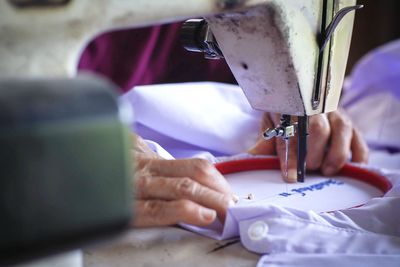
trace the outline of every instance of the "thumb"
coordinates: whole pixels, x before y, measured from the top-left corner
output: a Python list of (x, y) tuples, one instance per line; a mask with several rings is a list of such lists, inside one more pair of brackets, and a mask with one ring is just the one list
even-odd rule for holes
[(249, 154), (258, 155), (272, 155), (276, 154), (275, 147), (275, 138), (268, 140), (263, 139), (265, 138), (260, 137), (254, 146), (247, 151)]
[(269, 113), (264, 113), (261, 122), (260, 128), (259, 137), (256, 143), (247, 151), (249, 154), (260, 155), (272, 155), (276, 154), (275, 145), (275, 141), (274, 139), (266, 140), (263, 138), (262, 134), (266, 129), (274, 127), (274, 123)]

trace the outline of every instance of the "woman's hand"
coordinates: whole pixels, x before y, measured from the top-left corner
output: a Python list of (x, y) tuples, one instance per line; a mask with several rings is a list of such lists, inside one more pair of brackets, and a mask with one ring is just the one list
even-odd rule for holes
[[(344, 165), (351, 155), (352, 162), (367, 163), (368, 159), (368, 148), (361, 134), (353, 125), (351, 121), (343, 111), (338, 110), (327, 114), (314, 115), (309, 118), (309, 133), (306, 165), (308, 170), (316, 170), (320, 169), (324, 175), (333, 175), (339, 171)], [(280, 160), (282, 170), (284, 179), (288, 182), (296, 182), (297, 176), (297, 138), (290, 138), (289, 157), (287, 167), (287, 178), (284, 174), (286, 169), (285, 156), (285, 144), (283, 138), (274, 138), (270, 140), (264, 140), (261, 136), (257, 143), (248, 152), (252, 154), (277, 154)], [(271, 114), (265, 113), (261, 125), (261, 130), (263, 131), (268, 128), (274, 128), (279, 122), (280, 116), (277, 114)]]
[[(178, 223), (186, 223), (200, 226), (204, 226), (213, 222), (217, 217), (224, 222), (227, 208), (234, 203), (234, 197), (226, 180), (208, 161), (201, 159), (167, 160), (158, 158), (148, 148), (142, 147), (135, 150), (135, 180), (134, 178), (136, 204), (134, 226), (149, 226), (172, 225)], [(145, 145), (140, 138), (140, 146)]]

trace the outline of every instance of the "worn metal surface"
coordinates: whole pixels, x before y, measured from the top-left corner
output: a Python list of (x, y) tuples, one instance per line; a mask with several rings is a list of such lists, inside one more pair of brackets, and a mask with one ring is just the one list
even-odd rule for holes
[[(354, 16), (354, 12), (345, 16), (333, 33), (332, 38), (324, 52), (320, 54), (320, 38), (336, 13), (341, 9), (355, 4), (355, 0), (332, 0), (326, 1), (312, 0), (266, 0), (263, 5), (256, 6), (244, 11), (228, 13), (209, 17), (207, 19), (225, 58), (253, 108), (265, 111), (299, 116), (330, 112), (337, 108), (342, 86), (351, 36)], [(318, 101), (314, 100), (317, 95)]]
[[(331, 41), (330, 53), (331, 53), (330, 63), (328, 72), (327, 83), (327, 95), (325, 105), (325, 112), (330, 112), (336, 110), (339, 102), (344, 79), (347, 62), (349, 53), (355, 14), (354, 12), (351, 12), (345, 16), (338, 26), (333, 35)], [(348, 6), (352, 6), (356, 4), (357, 0), (335, 0), (335, 4), (334, 8), (336, 12), (341, 9)]]
[(200, 236), (179, 228), (167, 227), (162, 228), (140, 229), (132, 230), (116, 241), (107, 245), (90, 249), (84, 251), (84, 260), (83, 265), (86, 267), (104, 267), (113, 266), (126, 267), (135, 266), (148, 267), (157, 266), (170, 267), (189, 266), (193, 267), (202, 266), (217, 266), (236, 267), (255, 266), (260, 256), (249, 252), (242, 246), (238, 239), (219, 241), (214, 240)]
[(321, 1), (317, 0), (288, 0), (284, 1), (276, 0), (269, 0), (262, 6), (253, 7), (247, 11), (214, 16), (208, 18), (212, 30), (226, 59), (238, 82), (243, 89), (252, 107), (261, 110), (292, 115), (309, 115), (321, 112), (312, 110), (310, 101), (313, 89), (319, 50), (317, 36), (320, 30), (320, 20), (322, 9)]
[(107, 30), (129, 27), (136, 27), (155, 24), (226, 11), (260, 2), (256, 0), (179, 0), (159, 1), (137, 0), (132, 1), (110, 0), (71, 0), (65, 5), (48, 6), (42, 7), (35, 6), (20, 8), (13, 5), (8, 1), (0, 1), (0, 76), (74, 76), (76, 72), (76, 66), (81, 52), (88, 41), (96, 35)]

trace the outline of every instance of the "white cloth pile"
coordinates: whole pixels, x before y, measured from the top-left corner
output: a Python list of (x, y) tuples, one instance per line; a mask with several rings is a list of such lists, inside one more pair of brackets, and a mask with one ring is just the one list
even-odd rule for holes
[[(236, 233), (240, 235), (243, 245), (250, 250), (264, 255), (259, 261), (258, 266), (375, 266), (400, 266), (400, 78), (400, 41), (396, 41), (369, 54), (361, 60), (346, 83), (342, 106), (349, 114), (358, 128), (363, 132), (372, 151), (369, 168), (379, 172), (389, 178), (394, 186), (383, 198), (373, 199), (362, 207), (338, 212), (317, 214), (311, 211), (302, 211), (270, 205), (250, 208), (239, 207), (230, 210), (225, 228), (220, 232), (204, 230), (202, 234), (207, 234), (216, 238), (226, 238)], [(135, 111), (136, 123), (134, 130), (145, 139), (153, 140), (148, 142), (156, 152), (166, 158), (195, 157), (204, 157), (215, 163), (219, 156), (228, 156), (242, 153), (254, 143), (257, 137), (261, 113), (251, 108), (238, 86), (215, 83), (187, 83), (136, 87), (124, 97), (131, 103)], [(230, 221), (237, 223), (227, 230)]]

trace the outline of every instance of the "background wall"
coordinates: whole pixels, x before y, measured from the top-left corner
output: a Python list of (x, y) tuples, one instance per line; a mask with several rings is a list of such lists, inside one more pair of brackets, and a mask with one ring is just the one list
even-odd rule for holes
[(392, 40), (400, 38), (400, 0), (359, 0), (358, 3), (364, 5), (363, 9), (357, 11), (350, 53), (347, 70), (348, 74), (352, 67), (358, 59), (374, 48)]

